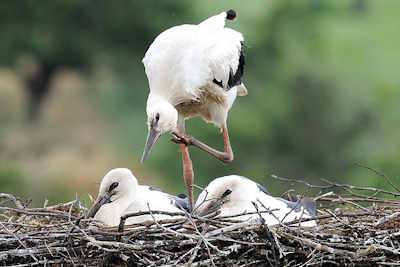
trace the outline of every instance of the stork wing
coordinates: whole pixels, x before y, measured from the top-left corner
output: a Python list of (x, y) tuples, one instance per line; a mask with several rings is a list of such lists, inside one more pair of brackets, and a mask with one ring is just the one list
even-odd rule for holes
[(211, 71), (213, 78), (213, 82), (226, 90), (238, 85), (242, 84), (242, 79), (244, 68), (243, 42), (243, 37), (241, 33), (228, 28), (223, 29), (215, 32), (209, 36), (209, 44), (204, 54), (207, 56), (208, 65)]
[(177, 207), (182, 210), (184, 210), (188, 212), (190, 212), (189, 205), (189, 198), (184, 194), (178, 194), (177, 196), (171, 195), (168, 194), (168, 198), (171, 200), (171, 204)]
[(311, 216), (316, 216), (316, 202), (309, 198), (304, 198), (295, 202), (289, 201), (285, 199), (278, 197), (276, 197), (276, 199), (284, 203), (291, 209), (296, 213), (300, 213), (302, 209), (303, 208), (308, 215)]
[(165, 31), (158, 36), (150, 46), (145, 55), (143, 62), (149, 82), (151, 92), (156, 93), (163, 96), (175, 105), (187, 100), (197, 99), (201, 94), (201, 88), (213, 83), (226, 90), (235, 86), (238, 86), (239, 95), (246, 95), (246, 90), (241, 81), (244, 68), (244, 57), (242, 52), (243, 44), (243, 38), (242, 34), (232, 29), (223, 27), (223, 23), (227, 14), (221, 14), (204, 21), (198, 25), (182, 25), (173, 27)]

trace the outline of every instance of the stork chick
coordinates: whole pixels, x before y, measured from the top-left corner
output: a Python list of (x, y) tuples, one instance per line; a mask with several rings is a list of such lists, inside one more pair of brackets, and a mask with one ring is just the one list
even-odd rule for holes
[[(176, 137), (171, 140), (181, 145), (184, 178), (189, 192), (190, 208), (193, 209), (193, 169), (187, 146), (192, 145), (202, 149), (223, 162), (230, 162), (235, 158), (231, 146), (226, 122), (228, 113), (236, 97), (246, 95), (248, 91), (242, 82), (242, 77), (244, 70), (243, 37), (241, 33), (229, 28), (225, 28), (225, 21), (235, 19), (236, 11), (230, 10), (209, 18), (197, 25), (186, 24), (170, 28), (158, 35), (148, 49), (143, 60), (150, 87), (146, 110), (147, 116), (148, 136), (142, 158), (142, 162), (146, 159), (156, 141), (163, 133), (171, 133)], [(201, 116), (205, 121), (213, 123), (222, 130), (224, 142), (224, 152), (214, 149), (190, 136), (185, 136), (185, 120), (195, 116)]]
[[(220, 177), (213, 180), (200, 194), (196, 202), (195, 211), (199, 216), (203, 216), (217, 210), (220, 212), (218, 216), (232, 216), (247, 213), (253, 213), (239, 216), (236, 219), (246, 220), (259, 218), (260, 216), (257, 212), (256, 205), (262, 217), (267, 225), (272, 225), (304, 218), (310, 218), (316, 215), (315, 203), (310, 199), (303, 199), (296, 202), (288, 201), (284, 199), (270, 195), (266, 189), (260, 185), (249, 179), (238, 175), (229, 175), (231, 176)], [(306, 226), (310, 227), (316, 225), (315, 221), (300, 222), (300, 226)]]
[[(163, 192), (159, 189), (145, 185), (139, 185), (136, 178), (129, 169), (123, 168), (117, 168), (109, 171), (104, 177), (100, 185), (98, 196), (87, 216), (92, 217), (108, 226), (115, 226), (119, 225), (120, 219), (124, 214), (150, 210), (155, 211), (182, 212), (181, 208), (188, 209), (188, 198), (173, 196)], [(140, 215), (142, 216), (131, 217), (126, 220), (126, 224), (131, 224), (140, 223), (153, 220), (151, 215)], [(154, 218), (158, 220), (162, 219), (171, 218), (169, 215), (153, 214)]]

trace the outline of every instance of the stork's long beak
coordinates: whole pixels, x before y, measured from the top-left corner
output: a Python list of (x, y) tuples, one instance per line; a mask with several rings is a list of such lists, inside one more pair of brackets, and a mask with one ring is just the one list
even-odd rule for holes
[(219, 210), (222, 204), (224, 204), (225, 201), (227, 196), (231, 194), (233, 192), (229, 189), (227, 189), (222, 195), (221, 197), (212, 201), (210, 201), (207, 203), (203, 203), (203, 207), (200, 208), (200, 209), (196, 214), (201, 217), (209, 214)]
[(200, 217), (206, 216), (207, 215), (215, 211), (216, 211), (215, 202), (210, 202), (210, 203), (206, 205), (196, 212), (196, 216), (197, 215)]
[(100, 196), (98, 197), (90, 210), (88, 214), (89, 219), (90, 218), (93, 218), (98, 211), (101, 207), (103, 205), (111, 202), (110, 199), (112, 195), (107, 193), (106, 195)]
[(157, 141), (161, 134), (160, 132), (156, 130), (152, 127), (150, 127), (144, 151), (142, 157), (141, 162), (143, 163), (144, 161), (147, 157), (156, 141)]

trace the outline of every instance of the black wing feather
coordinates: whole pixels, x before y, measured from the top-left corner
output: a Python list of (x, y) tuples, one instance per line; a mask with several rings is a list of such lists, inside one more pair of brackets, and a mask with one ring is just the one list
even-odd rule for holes
[(214, 78), (213, 81), (213, 83), (217, 84), (219, 87), (223, 88), (223, 84), (222, 81), (219, 81)]
[(168, 197), (171, 201), (171, 205), (172, 204), (178, 208), (182, 210), (182, 209), (188, 212), (190, 212), (189, 207), (189, 198), (184, 194), (180, 194), (176, 196), (172, 195), (168, 195)]
[(295, 212), (300, 212), (302, 207), (307, 211), (310, 216), (316, 216), (316, 204), (313, 200), (308, 198), (304, 198), (295, 202), (289, 201), (288, 200), (277, 197), (276, 199), (285, 203), (290, 209), (294, 209)]
[(266, 188), (261, 185), (257, 183), (256, 183), (259, 190), (264, 193), (268, 195), (270, 195), (270, 194)]
[(165, 193), (160, 189), (152, 186), (148, 186), (148, 189), (151, 191), (157, 191)]
[[(241, 84), (242, 83), (242, 79), (244, 72), (245, 60), (243, 51), (244, 45), (243, 41), (242, 43), (241, 41), (241, 48), (239, 52), (239, 63), (237, 69), (235, 73), (234, 74), (231, 68), (228, 81), (228, 89)], [(222, 88), (224, 88), (222, 81), (219, 81), (214, 78), (213, 81), (215, 84)]]
[(245, 60), (243, 52), (244, 45), (242, 41), (241, 43), (241, 47), (239, 57), (239, 63), (237, 68), (236, 73), (233, 73), (232, 69), (229, 76), (228, 84), (228, 88), (232, 88), (233, 87), (241, 84), (242, 83), (242, 79), (244, 72)]

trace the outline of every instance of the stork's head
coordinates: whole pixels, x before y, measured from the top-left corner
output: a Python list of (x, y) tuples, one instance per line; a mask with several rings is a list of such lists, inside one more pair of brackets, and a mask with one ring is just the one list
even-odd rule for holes
[[(135, 194), (138, 184), (136, 177), (132, 173), (129, 169), (123, 168), (117, 168), (109, 171), (104, 177), (100, 185), (98, 196), (90, 211), (89, 212), (88, 217), (95, 217), (96, 214), (103, 205), (105, 206), (111, 203), (123, 200), (124, 199), (130, 199), (132, 194)], [(126, 201), (126, 203), (128, 206), (130, 202)]]
[(146, 159), (152, 148), (158, 139), (162, 134), (176, 130), (178, 118), (178, 113), (174, 106), (167, 101), (159, 98), (152, 98), (150, 95), (147, 104), (147, 110), (146, 108), (147, 115), (148, 135), (144, 151), (142, 157), (142, 162)]
[(220, 177), (213, 180), (202, 192), (199, 196), (196, 202), (195, 209), (197, 213), (201, 216), (203, 216), (208, 214), (216, 209), (220, 208), (223, 214), (223, 210), (227, 210), (240, 207), (241, 203), (248, 202), (247, 200), (253, 196), (256, 188), (256, 184), (245, 178), (237, 175), (230, 175), (228, 176)]

